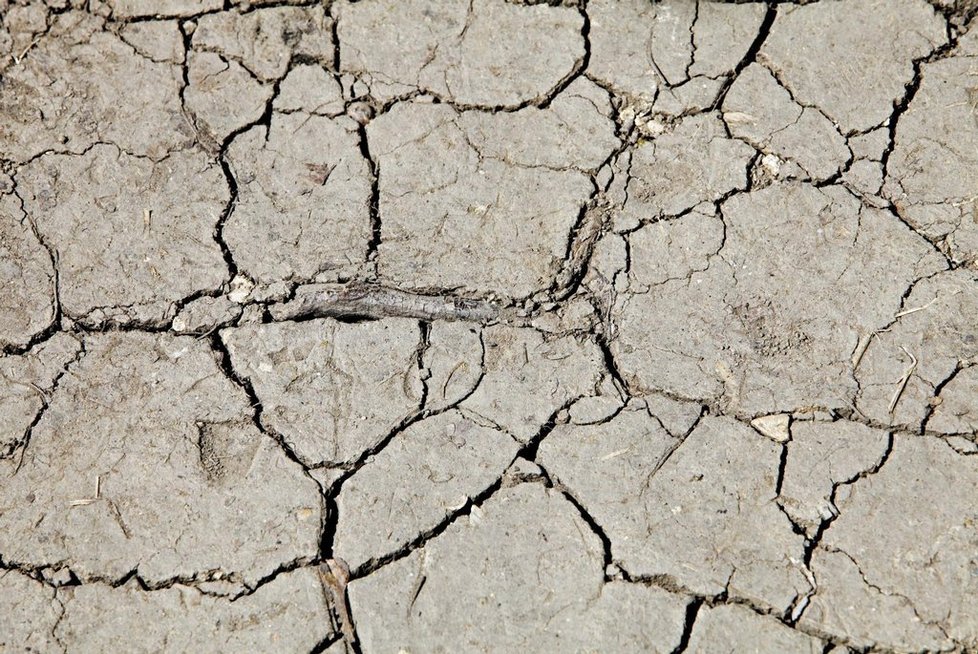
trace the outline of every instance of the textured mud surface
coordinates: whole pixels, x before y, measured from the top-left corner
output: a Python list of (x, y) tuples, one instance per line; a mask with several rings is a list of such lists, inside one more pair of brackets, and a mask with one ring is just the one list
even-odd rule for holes
[(976, 652), (978, 644), (978, 30), (970, 0), (859, 0), (759, 3), (623, 0), (251, 0), (0, 0), (0, 651), (567, 652)]

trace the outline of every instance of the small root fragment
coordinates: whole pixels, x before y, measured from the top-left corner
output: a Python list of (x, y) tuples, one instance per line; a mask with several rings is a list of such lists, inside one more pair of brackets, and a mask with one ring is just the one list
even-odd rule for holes
[(348, 565), (343, 559), (333, 558), (327, 560), (319, 565), (318, 570), (327, 603), (335, 613), (339, 623), (338, 627), (349, 652), (357, 651), (357, 641), (352, 619), (349, 608), (346, 591), (350, 573)]

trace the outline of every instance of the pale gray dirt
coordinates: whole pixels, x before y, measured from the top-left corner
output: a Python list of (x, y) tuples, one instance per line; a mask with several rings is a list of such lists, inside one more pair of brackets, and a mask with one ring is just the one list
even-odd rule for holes
[(974, 0), (785, 0), (737, 3), (683, 0), (0, 0), (0, 652), (574, 652), (978, 653), (978, 5)]

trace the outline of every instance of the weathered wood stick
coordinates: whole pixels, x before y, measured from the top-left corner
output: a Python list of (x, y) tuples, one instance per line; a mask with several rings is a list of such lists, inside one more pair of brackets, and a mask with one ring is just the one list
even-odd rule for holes
[(496, 321), (500, 316), (500, 308), (489, 301), (437, 295), (415, 294), (374, 284), (350, 283), (346, 284), (316, 284), (300, 287), (292, 301), (269, 307), (270, 314), (277, 320), (323, 317), (341, 318), (346, 317), (382, 318), (389, 317), (405, 317), (428, 321), (441, 320), (474, 322), (484, 324)]

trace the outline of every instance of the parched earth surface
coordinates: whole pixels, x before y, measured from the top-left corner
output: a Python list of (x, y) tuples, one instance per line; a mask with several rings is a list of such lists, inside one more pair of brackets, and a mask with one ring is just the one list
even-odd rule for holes
[(760, 3), (486, 0), (0, 0), (0, 652), (195, 651), (372, 652), (977, 652), (978, 636), (978, 31), (970, 0), (867, 0)]

